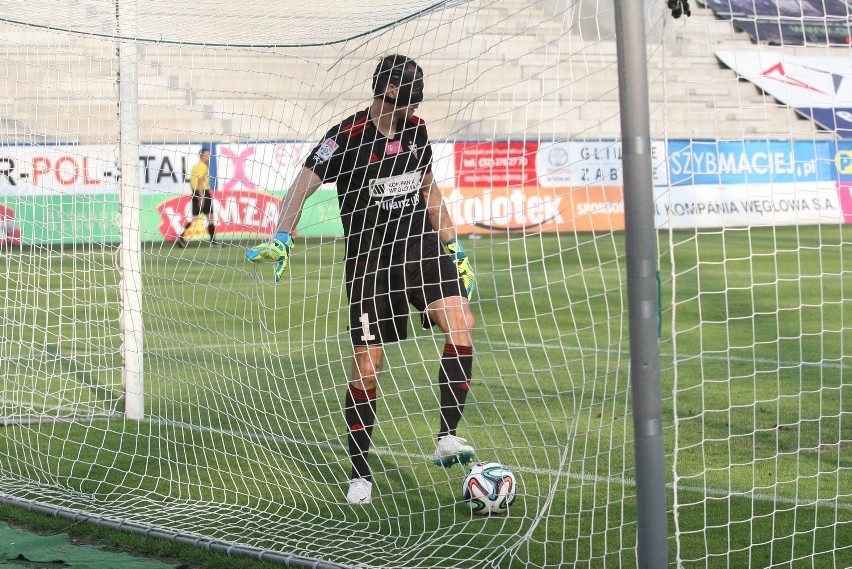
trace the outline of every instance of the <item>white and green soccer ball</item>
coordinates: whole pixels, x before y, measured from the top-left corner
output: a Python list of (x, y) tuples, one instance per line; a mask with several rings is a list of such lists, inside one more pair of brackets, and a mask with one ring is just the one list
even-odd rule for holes
[(470, 507), (474, 514), (484, 515), (505, 513), (516, 497), (517, 484), (515, 476), (507, 466), (494, 461), (484, 461), (473, 466), (464, 479), (462, 487), (462, 498)]

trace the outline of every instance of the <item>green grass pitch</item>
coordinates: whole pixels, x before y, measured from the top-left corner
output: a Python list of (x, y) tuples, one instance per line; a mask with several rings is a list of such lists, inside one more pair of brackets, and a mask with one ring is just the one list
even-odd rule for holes
[[(343, 504), (348, 465), (341, 408), (349, 367), (341, 241), (298, 240), (286, 281), (274, 285), (271, 266), (254, 267), (242, 260), (247, 242), (216, 249), (196, 242), (183, 251), (165, 244), (146, 244), (143, 254), (146, 420), (123, 419), (115, 248), (7, 249), (2, 258), (2, 406), (4, 418), (78, 415), (86, 421), (10, 423), (0, 430), (0, 491), (222, 540), (353, 565), (441, 567), (635, 567), (636, 528), (624, 235), (606, 234), (495, 236), (464, 240), (478, 274), (475, 380), (460, 434), (474, 441), (479, 457), (510, 464), (519, 479), (519, 497), (506, 517), (478, 518), (458, 502), (463, 469), (432, 466), (438, 403), (435, 377), (442, 339), (411, 320), (409, 339), (388, 347), (372, 459), (376, 483), (374, 503), (359, 509)], [(662, 311), (661, 373), (669, 491), (670, 558), (680, 557), (683, 567), (852, 567), (852, 232), (849, 227), (825, 226), (659, 233)]]

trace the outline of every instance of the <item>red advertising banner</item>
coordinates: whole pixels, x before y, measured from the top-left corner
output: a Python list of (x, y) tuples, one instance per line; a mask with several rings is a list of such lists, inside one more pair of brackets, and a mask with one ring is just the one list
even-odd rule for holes
[[(282, 199), (265, 193), (244, 190), (228, 191), (222, 190), (212, 192), (214, 218), (216, 222), (216, 235), (223, 235), (239, 233), (243, 234), (248, 233), (267, 236), (274, 232), (279, 217)], [(157, 207), (161, 220), (159, 230), (166, 241), (174, 241), (192, 217), (190, 195), (182, 195), (165, 201)]]
[(486, 188), (501, 188), (537, 185), (536, 158), (538, 142), (505, 142), (459, 142), (454, 145), (455, 166), (457, 187)]

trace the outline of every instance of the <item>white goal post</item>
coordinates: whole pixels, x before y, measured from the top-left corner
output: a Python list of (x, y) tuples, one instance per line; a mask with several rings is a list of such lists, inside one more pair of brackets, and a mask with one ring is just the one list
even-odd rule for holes
[[(142, 299), (141, 202), (139, 168), (139, 132), (138, 63), (136, 46), (132, 43), (117, 41), (118, 62), (119, 162), (121, 166), (118, 192), (120, 204), (120, 285), (121, 303), (120, 330), (122, 338), (122, 384), (124, 396), (124, 414), (128, 419), (139, 420), (144, 418), (144, 325)], [(116, 4), (117, 36), (129, 38), (136, 36), (137, 3), (133, 1), (117, 0)]]
[[(819, 121), (830, 109), (852, 109), (852, 47), (816, 41), (813, 25), (835, 26), (843, 16), (783, 15), (779, 27), (812, 30), (806, 45), (755, 44), (737, 25), (765, 31), (763, 18), (724, 14), (717, 0), (690, 4), (691, 15), (675, 19), (664, 0), (619, 7), (634, 24), (644, 19), (643, 48), (625, 53), (615, 2), (582, 0), (358, 1), (194, 3), (177, 0), (0, 1), (0, 503), (299, 567), (607, 567), (639, 565), (649, 558), (640, 513), (649, 504), (638, 437), (655, 438), (665, 456), (652, 500), (666, 515), (649, 557), (671, 567), (852, 567), (852, 445), (850, 324), (852, 316), (852, 143)], [(476, 516), (461, 498), (465, 468), (433, 465), (441, 407), (439, 380), (447, 340), (438, 329), (423, 330), (412, 306), (403, 341), (386, 344), (371, 438), (372, 502), (354, 507), (345, 501), (351, 466), (345, 410), (352, 371), (344, 238), (336, 186), (326, 182), (306, 202), (282, 283), (274, 283), (272, 266), (247, 263), (245, 251), (271, 236), (288, 187), (328, 129), (372, 103), (371, 77), (381, 57), (398, 52), (414, 58), (425, 73), (424, 101), (416, 111), (427, 127), (432, 171), (477, 278), (471, 386), (458, 433), (474, 446), (478, 459), (504, 463), (518, 479), (517, 496), (506, 515)], [(190, 181), (207, 151), (212, 212), (194, 221)], [(631, 233), (626, 209), (642, 211), (652, 234)], [(648, 122), (624, 110), (650, 102)]]

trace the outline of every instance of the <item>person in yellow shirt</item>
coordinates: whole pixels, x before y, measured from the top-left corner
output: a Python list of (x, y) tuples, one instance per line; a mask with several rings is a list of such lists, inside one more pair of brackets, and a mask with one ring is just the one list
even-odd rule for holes
[(192, 167), (188, 181), (192, 194), (192, 217), (176, 240), (176, 244), (183, 249), (187, 242), (185, 236), (189, 229), (202, 213), (207, 219), (207, 231), (210, 236), (211, 245), (221, 245), (221, 242), (215, 241), (215, 226), (212, 214), (212, 200), (210, 190), (209, 170), (210, 148), (202, 148), (199, 154), (199, 162)]

